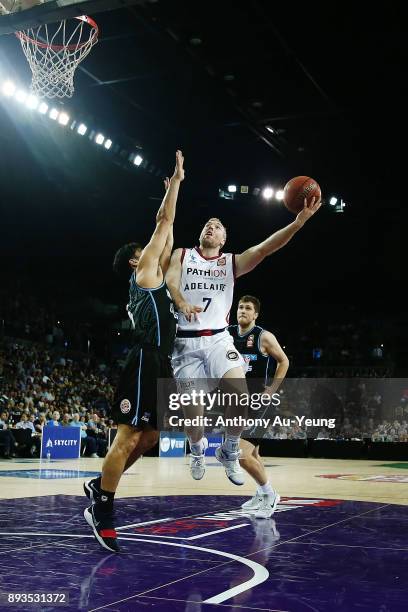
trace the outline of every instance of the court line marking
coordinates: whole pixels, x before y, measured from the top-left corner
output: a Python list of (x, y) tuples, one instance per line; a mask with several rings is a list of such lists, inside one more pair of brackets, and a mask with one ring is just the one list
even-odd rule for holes
[(6, 535), (11, 536), (39, 536), (60, 537), (87, 538), (91, 538), (95, 536), (91, 535), (81, 534), (59, 533), (35, 532), (0, 532), (0, 536)]
[(155, 534), (132, 533), (128, 534), (126, 532), (126, 536), (132, 536), (132, 539), (137, 537), (150, 538), (160, 538), (169, 539), (184, 540), (188, 541), (198, 539), (223, 532), (228, 531), (250, 525), (250, 523), (240, 523), (242, 524), (232, 526), (225, 528), (208, 532), (194, 536), (187, 536), (182, 537), (180, 536), (175, 536)]
[(147, 525), (170, 521), (174, 520), (178, 520), (180, 519), (175, 519), (171, 517), (169, 518), (162, 519), (152, 520), (154, 521), (141, 522), (133, 524), (121, 526), (116, 528), (116, 532), (117, 531), (128, 529), (134, 527)]
[(222, 529), (217, 530), (202, 534), (201, 534), (187, 538), (186, 539), (190, 540), (194, 540), (206, 537), (223, 532), (229, 531), (235, 529), (241, 528), (250, 525), (250, 523), (244, 523), (242, 524), (241, 524)]
[[(254, 562), (250, 561), (249, 557), (253, 556), (268, 549), (275, 548), (287, 543), (291, 543), (301, 538), (328, 528), (354, 519), (387, 507), (393, 504), (385, 504), (356, 515), (352, 515), (346, 518), (301, 535), (258, 550), (245, 557), (238, 557), (229, 553), (183, 544), (179, 544), (170, 542), (156, 541), (148, 539), (141, 539), (140, 541), (148, 542), (165, 545), (189, 548), (211, 552), (218, 555), (223, 556), (237, 560), (246, 565), (254, 563), (261, 571), (260, 573), (266, 572), (266, 577), (254, 584), (249, 585), (252, 581), (256, 580), (256, 574), (252, 579), (203, 602), (204, 603), (219, 603), (255, 586), (265, 581), (269, 576), (269, 572), (262, 566)], [(207, 569), (154, 588), (144, 592), (125, 599), (117, 601), (89, 611), (93, 612), (133, 598), (190, 578), (215, 568), (207, 568)], [(44, 536), (56, 535), (64, 537), (93, 537), (93, 536), (70, 534), (28, 533), (16, 534), (15, 532), (8, 535), (46, 535)], [(120, 540), (138, 541), (136, 538), (129, 538), (121, 537)], [(216, 569), (231, 563), (231, 561), (222, 563)], [(4, 531), (1, 535), (7, 535)], [(182, 518), (191, 518), (189, 517), (179, 517)], [(198, 515), (190, 515), (192, 517)]]
[(250, 557), (259, 553), (267, 550), (270, 548), (276, 548), (284, 544), (294, 542), (294, 541), (307, 536), (340, 524), (360, 517), (372, 512), (374, 512), (384, 508), (392, 504), (385, 504), (385, 505), (372, 509), (356, 515), (353, 515), (349, 517), (322, 527), (289, 539), (289, 540), (280, 541), (275, 544), (271, 547), (271, 546), (261, 549), (250, 554), (248, 557)]
[[(172, 542), (165, 542), (157, 540), (148, 540), (142, 539), (141, 542), (186, 548), (206, 552), (231, 559), (232, 561), (225, 562), (212, 568), (208, 568), (162, 585), (153, 588), (123, 599), (115, 601), (100, 607), (89, 610), (89, 612), (94, 612), (135, 598), (176, 583), (196, 576), (230, 563), (236, 561), (250, 567), (254, 573), (252, 578), (234, 587), (205, 600), (201, 603), (220, 603), (260, 584), (266, 581), (269, 576), (268, 570), (263, 566), (246, 558), (235, 555), (224, 551), (185, 544), (181, 544)], [(132, 538), (120, 537), (121, 540), (139, 541)]]
[(306, 542), (287, 542), (293, 544), (304, 544), (316, 546), (325, 546), (340, 547), (355, 548), (372, 549), (379, 550), (402, 551), (408, 551), (408, 548), (403, 548), (379, 547), (373, 546), (357, 545), (335, 544), (328, 543)]
[[(289, 610), (285, 610), (266, 608), (262, 608), (250, 606), (246, 606), (238, 604), (233, 604), (233, 608), (248, 610), (252, 610), (264, 612), (290, 612)], [(143, 594), (142, 598), (150, 599), (154, 599), (166, 601), (173, 601), (187, 603), (192, 603), (187, 600), (172, 598), (165, 598), (154, 596), (144, 596)], [(217, 604), (221, 607), (226, 607), (231, 608), (231, 604)]]

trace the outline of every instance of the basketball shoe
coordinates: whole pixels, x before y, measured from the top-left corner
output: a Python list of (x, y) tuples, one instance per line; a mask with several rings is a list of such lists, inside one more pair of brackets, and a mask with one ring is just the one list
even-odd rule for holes
[(113, 512), (98, 512), (94, 503), (92, 505), (84, 510), (84, 517), (88, 524), (92, 529), (95, 537), (99, 543), (103, 548), (112, 552), (119, 552), (120, 548), (117, 542), (117, 534), (114, 527), (113, 520)]
[(199, 454), (194, 454), (191, 451), (190, 458), (190, 471), (193, 479), (197, 480), (201, 480), (204, 476), (206, 467), (205, 464), (205, 452), (208, 447), (208, 442), (207, 438), (202, 438), (202, 452)]
[(100, 493), (101, 481), (101, 476), (90, 480), (83, 483), (83, 488), (85, 493), (87, 497), (90, 501), (94, 502)]
[(272, 493), (266, 494), (262, 494), (262, 499), (260, 505), (255, 513), (255, 517), (258, 518), (267, 519), (271, 517), (274, 513), (280, 500), (279, 494), (275, 491)]
[(244, 474), (242, 470), (239, 462), (239, 458), (241, 454), (241, 450), (230, 452), (232, 451), (227, 451), (221, 446), (216, 449), (215, 454), (217, 460), (224, 466), (226, 474), (229, 479), (233, 484), (238, 485), (244, 485)]
[(261, 504), (262, 500), (262, 494), (256, 492), (254, 496), (249, 500), (245, 502), (241, 505), (241, 508), (249, 510), (257, 510)]

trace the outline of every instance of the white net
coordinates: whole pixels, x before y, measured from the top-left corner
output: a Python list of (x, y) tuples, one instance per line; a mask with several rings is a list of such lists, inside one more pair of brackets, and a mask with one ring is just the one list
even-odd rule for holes
[(62, 21), (58, 24), (44, 25), (16, 33), (20, 41), (32, 72), (31, 91), (39, 97), (55, 98), (72, 97), (74, 90), (74, 77), (75, 71), (80, 62), (88, 55), (91, 49), (98, 39), (98, 28), (95, 22), (87, 16), (83, 16), (67, 21)]

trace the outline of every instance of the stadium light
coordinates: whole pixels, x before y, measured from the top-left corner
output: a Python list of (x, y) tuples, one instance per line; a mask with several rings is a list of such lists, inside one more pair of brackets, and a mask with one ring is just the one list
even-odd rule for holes
[(26, 104), (27, 108), (34, 110), (38, 107), (39, 103), (39, 101), (37, 97), (31, 94), (27, 97)]
[(229, 185), (227, 189), (228, 189), (228, 192), (233, 193), (235, 193), (237, 190), (237, 186), (235, 185)]
[(141, 165), (143, 161), (143, 157), (139, 156), (141, 155), (136, 155), (133, 161), (133, 162), (136, 166), (140, 166)]
[(104, 144), (104, 147), (109, 150), (111, 148), (112, 144), (112, 140), (108, 139), (107, 139)]
[(63, 112), (61, 112), (59, 116), (58, 121), (61, 125), (65, 126), (68, 124), (69, 120), (70, 119), (68, 114)]
[(48, 110), (48, 106), (45, 102), (41, 102), (38, 108), (39, 113), (43, 114), (44, 115), (46, 114)]
[(23, 103), (24, 103), (27, 98), (28, 93), (23, 90), (17, 90), (16, 94), (15, 92), (15, 97), (18, 102)]
[(81, 135), (85, 135), (87, 131), (88, 128), (87, 127), (85, 124), (81, 123), (78, 128), (77, 131), (77, 133)]
[(95, 140), (96, 144), (101, 145), (102, 145), (105, 139), (105, 137), (100, 133), (98, 133), (95, 138)]
[(3, 85), (2, 89), (2, 93), (6, 96), (8, 97), (12, 97), (14, 94), (16, 90), (16, 87), (13, 82), (9, 81), (6, 81)]
[(52, 120), (56, 120), (58, 117), (59, 113), (57, 109), (53, 108), (52, 108), (49, 114), (49, 116)]
[(336, 197), (331, 197), (330, 201), (330, 205), (334, 206), (337, 204), (337, 200), (338, 201)]
[(284, 195), (284, 191), (282, 190), (278, 190), (276, 193), (276, 199), (280, 201), (283, 200)]
[(272, 188), (268, 187), (266, 188), (264, 188), (262, 192), (262, 196), (263, 198), (268, 200), (272, 198), (273, 197), (274, 191)]
[(271, 133), (274, 134), (275, 132), (274, 128), (272, 126), (268, 125), (265, 126), (266, 130), (267, 130)]

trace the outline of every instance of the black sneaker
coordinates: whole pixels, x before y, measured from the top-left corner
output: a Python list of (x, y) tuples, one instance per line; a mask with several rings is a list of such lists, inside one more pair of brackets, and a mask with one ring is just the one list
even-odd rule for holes
[(120, 549), (117, 542), (117, 535), (113, 523), (113, 514), (101, 514), (98, 521), (95, 515), (95, 506), (92, 505), (84, 510), (84, 517), (88, 524), (92, 529), (95, 537), (102, 547), (112, 552), (119, 552)]
[(83, 487), (85, 493), (87, 497), (92, 502), (96, 500), (100, 493), (100, 477), (89, 480), (90, 481), (84, 482)]

